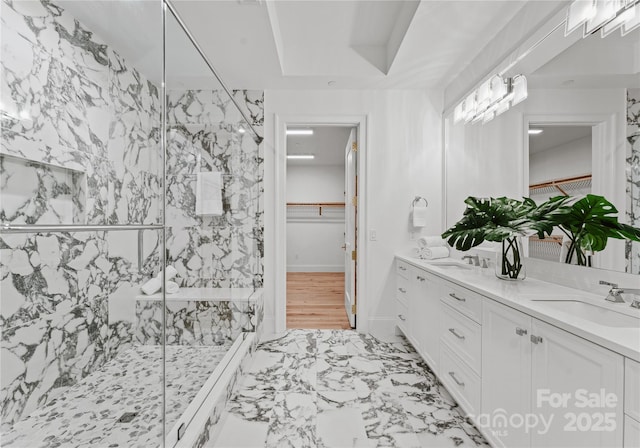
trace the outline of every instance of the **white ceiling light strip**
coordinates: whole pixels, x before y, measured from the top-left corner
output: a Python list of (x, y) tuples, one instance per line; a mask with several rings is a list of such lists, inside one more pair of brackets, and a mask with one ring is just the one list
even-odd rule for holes
[(526, 99), (528, 94), (526, 77), (522, 73), (511, 78), (504, 78), (499, 75), (495, 75), (484, 82), (455, 107), (454, 112), (454, 123), (462, 122), (475, 124), (481, 121), (486, 123), (505, 112), (505, 111)]

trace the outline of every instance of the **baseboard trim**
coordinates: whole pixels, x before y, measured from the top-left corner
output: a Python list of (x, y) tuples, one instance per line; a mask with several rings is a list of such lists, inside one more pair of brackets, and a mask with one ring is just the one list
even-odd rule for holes
[(377, 338), (381, 340), (392, 340), (396, 337), (395, 322), (395, 318), (377, 317), (375, 318), (370, 318), (368, 321), (368, 333)]

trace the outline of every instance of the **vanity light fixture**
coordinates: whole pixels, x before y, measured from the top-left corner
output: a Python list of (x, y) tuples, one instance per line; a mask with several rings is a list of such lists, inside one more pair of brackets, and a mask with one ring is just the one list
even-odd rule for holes
[(574, 0), (567, 10), (565, 37), (583, 25), (583, 38), (601, 30), (601, 37), (605, 37), (619, 29), (621, 30), (621, 35), (624, 36), (640, 26), (640, 0)]
[(481, 121), (485, 124), (500, 115), (510, 108), (527, 98), (527, 82), (524, 75), (519, 74), (511, 78), (504, 79), (501, 75), (495, 75), (484, 82), (475, 90), (470, 93), (466, 98), (455, 107), (454, 112), (454, 124), (462, 121), (473, 124)]
[(316, 158), (314, 157), (316, 156), (312, 155), (292, 154), (291, 155), (287, 155), (287, 159), (307, 160), (310, 160)]
[(313, 129), (287, 129), (286, 131), (286, 135), (313, 135), (314, 132)]

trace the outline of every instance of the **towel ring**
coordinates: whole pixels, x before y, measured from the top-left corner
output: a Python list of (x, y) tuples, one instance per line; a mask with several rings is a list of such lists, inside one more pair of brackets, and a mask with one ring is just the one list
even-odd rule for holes
[(424, 201), (425, 205), (425, 207), (428, 207), (428, 201), (424, 198), (420, 196), (416, 196), (412, 202), (412, 207), (415, 207), (420, 201)]

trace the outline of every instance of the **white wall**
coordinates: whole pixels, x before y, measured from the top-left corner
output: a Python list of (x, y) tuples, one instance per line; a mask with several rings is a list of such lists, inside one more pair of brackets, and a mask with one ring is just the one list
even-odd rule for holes
[[(344, 219), (344, 209), (325, 209), (322, 216), (310, 216), (310, 210), (294, 208), (289, 210), (287, 222), (287, 272), (344, 272), (344, 251), (341, 247), (344, 243), (345, 224)], [(308, 166), (287, 164), (286, 188), (287, 202), (344, 202), (345, 176), (345, 166), (314, 165), (312, 160)], [(312, 214), (318, 214), (316, 209)]]
[(442, 232), (441, 207), (442, 203), (441, 128), (442, 94), (424, 91), (282, 91), (266, 90), (265, 95), (265, 213), (265, 292), (266, 323), (274, 328), (275, 230), (275, 171), (274, 124), (275, 114), (307, 116), (320, 115), (357, 115), (366, 114), (368, 131), (366, 152), (367, 162), (365, 169), (367, 173), (366, 197), (367, 219), (366, 232), (376, 229), (378, 241), (360, 241), (359, 250), (367, 256), (360, 261), (364, 266), (364, 278), (359, 278), (360, 295), (358, 300), (366, 312), (358, 316), (358, 330), (376, 333), (393, 331), (395, 281), (393, 273), (394, 254), (413, 246), (409, 224), (410, 203), (417, 194), (428, 198), (431, 215), (428, 225), (421, 231), (425, 234), (438, 234)]
[(591, 154), (592, 148), (591, 135), (583, 138), (572, 141), (565, 144), (544, 150), (530, 155), (529, 160), (529, 184), (535, 184), (565, 178), (583, 175), (590, 174), (592, 170), (592, 159)]
[(310, 166), (304, 166), (287, 164), (287, 202), (344, 202), (345, 180), (345, 170), (344, 165), (340, 166), (331, 166), (327, 165), (315, 166), (311, 165), (314, 162), (310, 160)]

